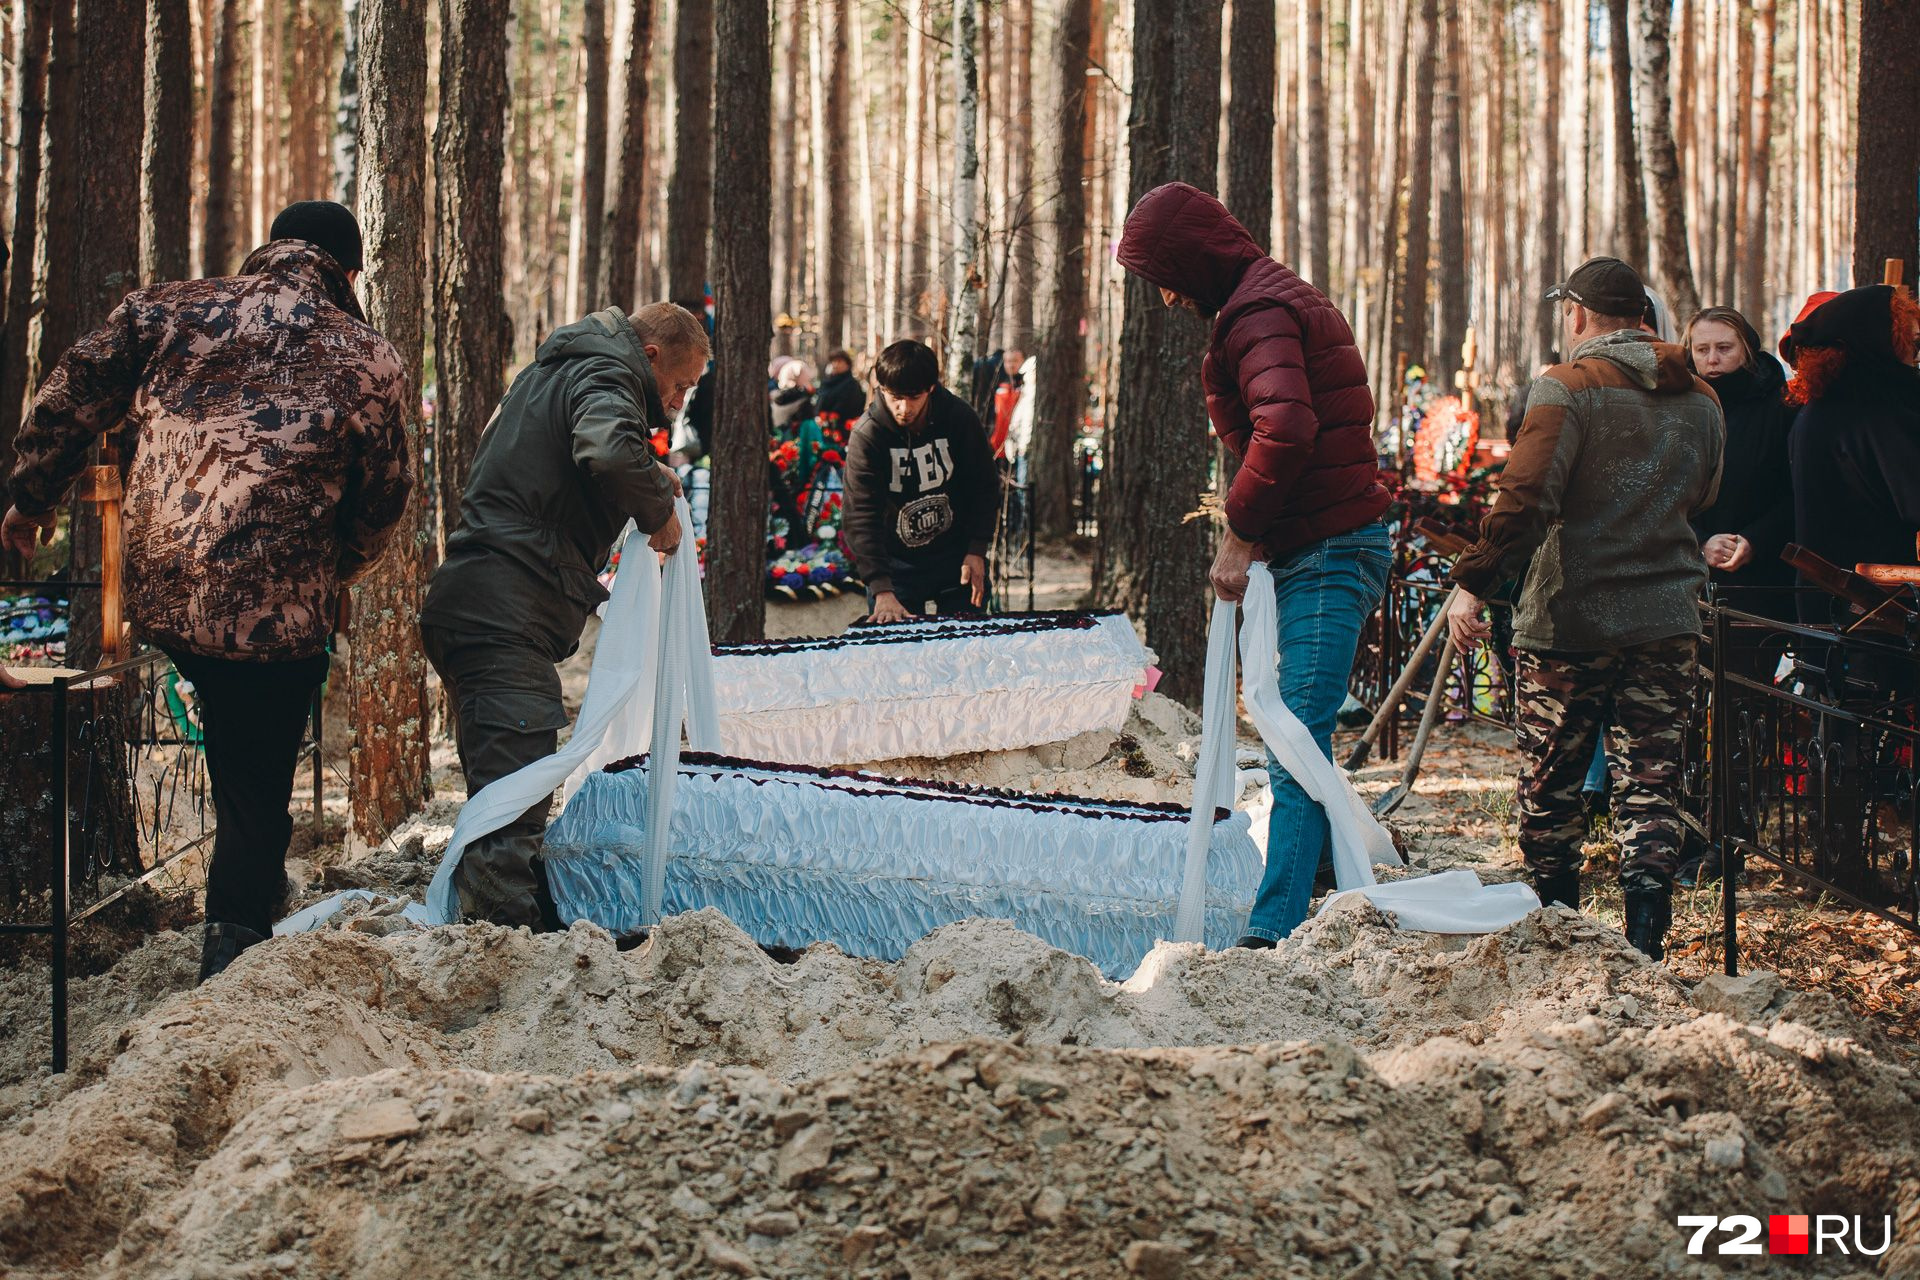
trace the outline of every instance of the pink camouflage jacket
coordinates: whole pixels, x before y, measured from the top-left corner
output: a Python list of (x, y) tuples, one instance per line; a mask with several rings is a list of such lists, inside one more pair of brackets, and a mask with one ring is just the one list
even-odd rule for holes
[(51, 511), (86, 464), (91, 444), (108, 432), (132, 450), (125, 508), (127, 615), (144, 638), (162, 647), (240, 661), (294, 660), (319, 654), (328, 644), (340, 590), (374, 563), (405, 511), (414, 476), (405, 426), (408, 394), (405, 372), (393, 345), (367, 324), (343, 271), (327, 253), (304, 241), (281, 240), (255, 250), (238, 276), (160, 284), (131, 293), (103, 326), (74, 343), (44, 383), (16, 440), (18, 459), (9, 483), (13, 504), (29, 516)]

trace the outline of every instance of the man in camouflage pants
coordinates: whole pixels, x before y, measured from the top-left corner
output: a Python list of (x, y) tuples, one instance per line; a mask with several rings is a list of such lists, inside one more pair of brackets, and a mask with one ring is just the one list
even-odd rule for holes
[(1653, 959), (1662, 958), (1681, 840), (1678, 795), (1685, 704), (1697, 679), (1698, 603), (1707, 572), (1689, 517), (1711, 504), (1718, 489), (1725, 425), (1714, 393), (1689, 371), (1682, 348), (1652, 340), (1637, 327), (1647, 298), (1638, 274), (1616, 259), (1586, 262), (1547, 296), (1560, 305), (1568, 362), (1548, 368), (1530, 389), (1528, 409), (1477, 543), (1456, 562), (1449, 622), (1455, 642), (1469, 649), (1487, 634), (1481, 600), (1524, 571), (1514, 630), (1519, 741), (1528, 762), (1518, 785), (1519, 843), (1542, 901), (1578, 908), (1581, 849), (1587, 827), (1581, 789), (1603, 727), (1615, 777), (1628, 941)]
[(352, 289), (362, 265), (362, 233), (352, 213), (339, 204), (308, 200), (285, 209), (237, 276), (156, 284), (129, 294), (104, 325), (75, 342), (44, 383), (21, 430), (0, 541), (24, 553), (53, 531), (55, 510), (103, 433), (132, 446), (125, 510), (127, 614), (142, 638), (166, 652), (197, 698), (217, 819), (207, 879), (201, 980), (221, 972), (245, 948), (264, 940), (285, 897), (293, 773), (313, 696), (327, 676), (331, 635), (344, 588), (376, 562), (406, 510), (413, 475), (404, 421), (411, 393), (399, 354), (366, 320)]

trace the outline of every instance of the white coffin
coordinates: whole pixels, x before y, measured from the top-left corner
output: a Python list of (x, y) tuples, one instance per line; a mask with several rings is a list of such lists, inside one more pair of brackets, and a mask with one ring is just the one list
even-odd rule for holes
[(1134, 690), (1144, 680), (1149, 658), (1123, 614), (1038, 612), (978, 619), (950, 618), (855, 629), (840, 637), (715, 647), (713, 668), (722, 743), (736, 758), (842, 764), (1006, 750), (1059, 741), (1090, 731), (1117, 731), (1124, 725)]
[[(851, 954), (893, 961), (932, 929), (970, 917), (1000, 918), (1091, 961), (1116, 980), (1130, 974), (1158, 939), (1172, 937), (1186, 854), (1189, 813), (1186, 807), (1023, 795), (941, 783), (906, 782), (857, 773), (757, 764), (691, 753), (681, 758), (674, 794), (664, 904), (667, 914), (715, 906), (763, 944), (797, 948), (828, 940)], [(590, 775), (547, 831), (543, 860), (563, 920), (587, 919), (618, 934), (641, 928), (647, 772), (636, 759)], [(1215, 949), (1229, 946), (1243, 933), (1263, 868), (1245, 814), (1222, 811), (1214, 825), (1206, 878), (1204, 941)]]

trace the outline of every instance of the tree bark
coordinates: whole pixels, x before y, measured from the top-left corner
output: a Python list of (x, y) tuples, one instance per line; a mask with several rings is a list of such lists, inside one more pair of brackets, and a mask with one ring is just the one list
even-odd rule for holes
[(953, 196), (953, 240), (947, 285), (948, 336), (945, 373), (950, 388), (968, 399), (978, 328), (978, 311), (974, 301), (978, 270), (979, 229), (977, 211), (979, 162), (978, 141), (979, 96), (976, 57), (978, 0), (954, 0), (955, 96), (958, 111)]
[[(796, 202), (790, 197), (797, 185), (795, 147), (789, 138), (772, 147), (770, 177), (773, 200), (772, 251), (774, 304), (779, 311), (790, 313), (797, 304), (791, 292), (792, 257), (796, 250)], [(800, 7), (806, 0), (779, 0), (775, 26), (775, 48), (782, 50), (782, 56), (772, 59), (772, 118), (784, 121), (795, 119), (796, 41), (800, 25)], [(791, 354), (792, 332), (783, 328), (778, 335), (781, 354)]]
[[(1540, 260), (1536, 269), (1536, 279), (1560, 281), (1575, 263), (1562, 261), (1568, 250), (1564, 246), (1560, 170), (1565, 158), (1560, 155), (1560, 109), (1562, 70), (1562, 29), (1560, 0), (1544, 0), (1541, 71), (1536, 100), (1540, 114), (1531, 166), (1541, 186), (1537, 224)], [(1556, 307), (1539, 301), (1534, 302), (1540, 360), (1544, 362), (1560, 344), (1560, 328)]]
[(1430, 348), (1429, 311), (1433, 156), (1434, 150), (1433, 111), (1439, 39), (1439, 0), (1422, 0), (1411, 114), (1410, 165), (1407, 225), (1403, 245), (1404, 265), (1401, 272), (1400, 337), (1395, 346), (1415, 362), (1430, 362), (1436, 354)]
[[(1226, 206), (1247, 229), (1264, 253), (1271, 248), (1273, 185), (1274, 93), (1276, 45), (1274, 0), (1233, 0), (1230, 39)], [(1325, 277), (1316, 282), (1325, 288)]]
[[(1211, 445), (1198, 382), (1206, 326), (1188, 311), (1163, 307), (1156, 288), (1133, 275), (1126, 279), (1118, 399), (1108, 433), (1100, 505), (1101, 540), (1096, 567), (1100, 598), (1144, 615), (1148, 642), (1168, 675), (1162, 689), (1177, 699), (1197, 704), (1202, 688), (1206, 638), (1210, 530), (1206, 521), (1185, 519), (1209, 485)], [(1168, 0), (1136, 9), (1133, 98), (1128, 127), (1130, 205), (1163, 182), (1180, 179), (1210, 190), (1216, 176), (1220, 104), (1220, 7), (1206, 0)]]
[(1461, 368), (1470, 311), (1465, 189), (1462, 160), (1462, 84), (1464, 65), (1460, 12), (1462, 0), (1449, 0), (1442, 19), (1445, 78), (1441, 104), (1438, 165), (1439, 190), (1437, 202), (1439, 281), (1439, 332), (1433, 361), (1444, 375), (1442, 386), (1453, 387), (1452, 373)]
[(1687, 239), (1682, 179), (1673, 134), (1668, 74), (1671, 0), (1639, 0), (1640, 25), (1635, 74), (1646, 170), (1651, 180), (1650, 191), (1659, 260), (1656, 276), (1671, 308), (1679, 316), (1690, 317), (1700, 308)]
[(1323, 289), (1331, 288), (1331, 185), (1329, 128), (1325, 66), (1324, 0), (1306, 0), (1307, 33), (1304, 59), (1306, 64), (1308, 204), (1307, 266), (1312, 283)]
[(927, 162), (928, 111), (926, 33), (929, 16), (925, 0), (908, 0), (905, 19), (907, 25), (906, 144), (906, 212), (903, 222), (904, 235), (901, 312), (898, 325), (902, 337), (926, 334), (924, 299), (930, 291), (929, 255), (931, 190)]
[[(426, 0), (377, 0), (361, 8), (358, 69), (364, 94), (354, 149), (370, 179), (357, 185), (367, 271), (363, 288), (369, 322), (393, 343), (407, 371), (406, 431), (416, 476), (420, 475), (419, 387), (424, 343), (425, 175), (427, 160), (425, 125), (427, 75)], [(424, 586), (429, 531), (425, 485), (416, 483), (407, 512), (386, 556), (353, 590), (350, 642), (349, 705), (355, 736), (348, 763), (352, 838), (367, 845), (376, 844), (423, 804), (430, 792), (426, 666), (416, 627)]]
[[(675, 39), (674, 80), (677, 95), (675, 164), (668, 197), (668, 281), (670, 298), (697, 314), (703, 314), (708, 274), (708, 234), (714, 184), (713, 154), (714, 0), (679, 0)], [(763, 182), (763, 173), (730, 176), (737, 180)]]
[[(766, 182), (750, 179), (731, 185), (713, 206), (716, 338), (715, 401), (710, 531), (707, 564), (707, 604), (711, 637), (720, 644), (756, 640), (764, 635), (765, 532), (768, 519), (765, 370), (771, 321), (770, 192)], [(771, 34), (767, 0), (718, 0), (716, 40), (727, 51), (716, 122), (715, 155), (727, 174), (763, 176), (771, 163)], [(679, 554), (692, 554), (690, 539)]]
[[(1751, 47), (1755, 70), (1754, 94), (1746, 106), (1751, 113), (1751, 147), (1743, 160), (1744, 194), (1739, 245), (1739, 284), (1735, 297), (1748, 315), (1764, 317), (1767, 309), (1767, 254), (1771, 238), (1769, 212), (1773, 163), (1772, 140), (1776, 17), (1775, 0), (1754, 0), (1754, 27)], [(1682, 325), (1691, 317), (1678, 317)]]
[(210, 277), (228, 274), (236, 267), (238, 202), (235, 181), (238, 157), (235, 119), (242, 60), (240, 0), (212, 0), (216, 16), (214, 61), (208, 90), (211, 100), (206, 211), (202, 245), (202, 272)]
[(1610, 58), (1616, 166), (1617, 220), (1622, 256), (1639, 270), (1648, 269), (1648, 229), (1645, 188), (1641, 168), (1634, 116), (1630, 10), (1631, 0), (1608, 0)]
[(1036, 535), (1043, 539), (1063, 539), (1073, 531), (1074, 446), (1087, 401), (1085, 371), (1087, 188), (1087, 150), (1089, 49), (1091, 36), (1091, 0), (1065, 0), (1054, 56), (1061, 89), (1054, 125), (1057, 201), (1055, 205), (1051, 321), (1040, 366), (1029, 465)]
[(1013, 281), (1008, 312), (1007, 331), (1010, 345), (1029, 351), (1034, 340), (1034, 299), (1038, 271), (1032, 190), (1034, 183), (1033, 161), (1037, 142), (1033, 135), (1033, 88), (1032, 84), (1033, 0), (1013, 0), (1008, 14), (1013, 38), (1012, 63), (1011, 218)]
[(500, 187), (504, 161), (504, 127), (510, 92), (505, 53), (510, 0), (441, 0), (440, 110), (434, 139), (436, 162), (433, 330), (436, 357), (435, 464), (438, 483), (440, 542), (456, 527), (464, 484), (482, 432), (500, 398), (511, 340), (504, 309)]
[(582, 0), (582, 44), (584, 76), (581, 86), (580, 125), (576, 155), (576, 179), (574, 220), (579, 230), (580, 251), (567, 311), (571, 317), (604, 307), (604, 296), (600, 293), (606, 205), (606, 172), (609, 63), (607, 41), (605, 0)]
[(42, 132), (47, 116), (49, 39), (53, 20), (53, 0), (23, 0), (16, 79), (17, 118), (12, 250), (8, 268), (8, 323), (0, 334), (4, 339), (4, 353), (0, 357), (0, 477), (12, 473), (14, 446), (27, 393), (29, 332), (33, 313), (43, 154)]
[(850, 203), (852, 184), (850, 165), (851, 148), (849, 42), (850, 13), (847, 0), (829, 0), (818, 9), (825, 60), (826, 83), (817, 89), (823, 98), (826, 124), (824, 181), (825, 221), (815, 229), (823, 242), (822, 317), (821, 345), (828, 350), (845, 344), (848, 322), (848, 287), (852, 241)]
[(360, 122), (360, 13), (362, 0), (342, 0), (341, 16), (343, 53), (336, 108), (332, 153), (334, 199), (353, 208), (358, 201), (358, 137)]
[(1920, 265), (1920, 128), (1913, 105), (1920, 100), (1920, 65), (1913, 53), (1920, 45), (1920, 7), (1907, 0), (1862, 0), (1858, 97), (1858, 145), (1855, 172), (1853, 250), (1853, 275), (1856, 286), (1880, 282), (1885, 259), (1898, 258), (1906, 262), (1906, 284), (1912, 290)]
[(76, 207), (84, 170), (78, 156), (82, 118), (79, 106), (79, 56), (74, 6), (64, 0), (54, 0), (50, 38), (42, 193), (36, 215), (40, 223), (42, 248), (37, 269), (44, 270), (37, 349), (24, 386), (29, 398), (79, 332), (70, 265), (77, 250), (78, 227), (70, 212)]
[(145, 133), (142, 155), (141, 214), (141, 280), (183, 280), (189, 277), (191, 192), (193, 145), (193, 78), (189, 0), (149, 0), (146, 24)]
[(634, 311), (641, 228), (641, 215), (647, 160), (647, 123), (649, 100), (649, 70), (652, 47), (653, 0), (634, 0), (632, 33), (626, 55), (624, 116), (621, 134), (621, 158), (605, 242), (607, 277), (604, 293), (606, 302), (629, 312)]

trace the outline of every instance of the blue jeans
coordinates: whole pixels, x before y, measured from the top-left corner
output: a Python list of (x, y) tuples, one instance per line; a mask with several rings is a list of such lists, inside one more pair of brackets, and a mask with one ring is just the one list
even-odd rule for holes
[[(1278, 612), (1277, 676), (1280, 695), (1330, 760), (1335, 719), (1347, 693), (1354, 659), (1365, 621), (1382, 600), (1393, 559), (1387, 527), (1378, 523), (1304, 547), (1273, 563)], [(1331, 836), (1325, 810), (1302, 789), (1269, 753), (1268, 764), (1273, 794), (1265, 872), (1246, 932), (1269, 941), (1286, 937), (1305, 919), (1316, 869)]]
[(1593, 758), (1583, 784), (1583, 791), (1592, 794), (1604, 794), (1608, 787), (1608, 765), (1605, 748), (1605, 739), (1608, 725), (1603, 721), (1600, 728), (1600, 734), (1597, 741)]

